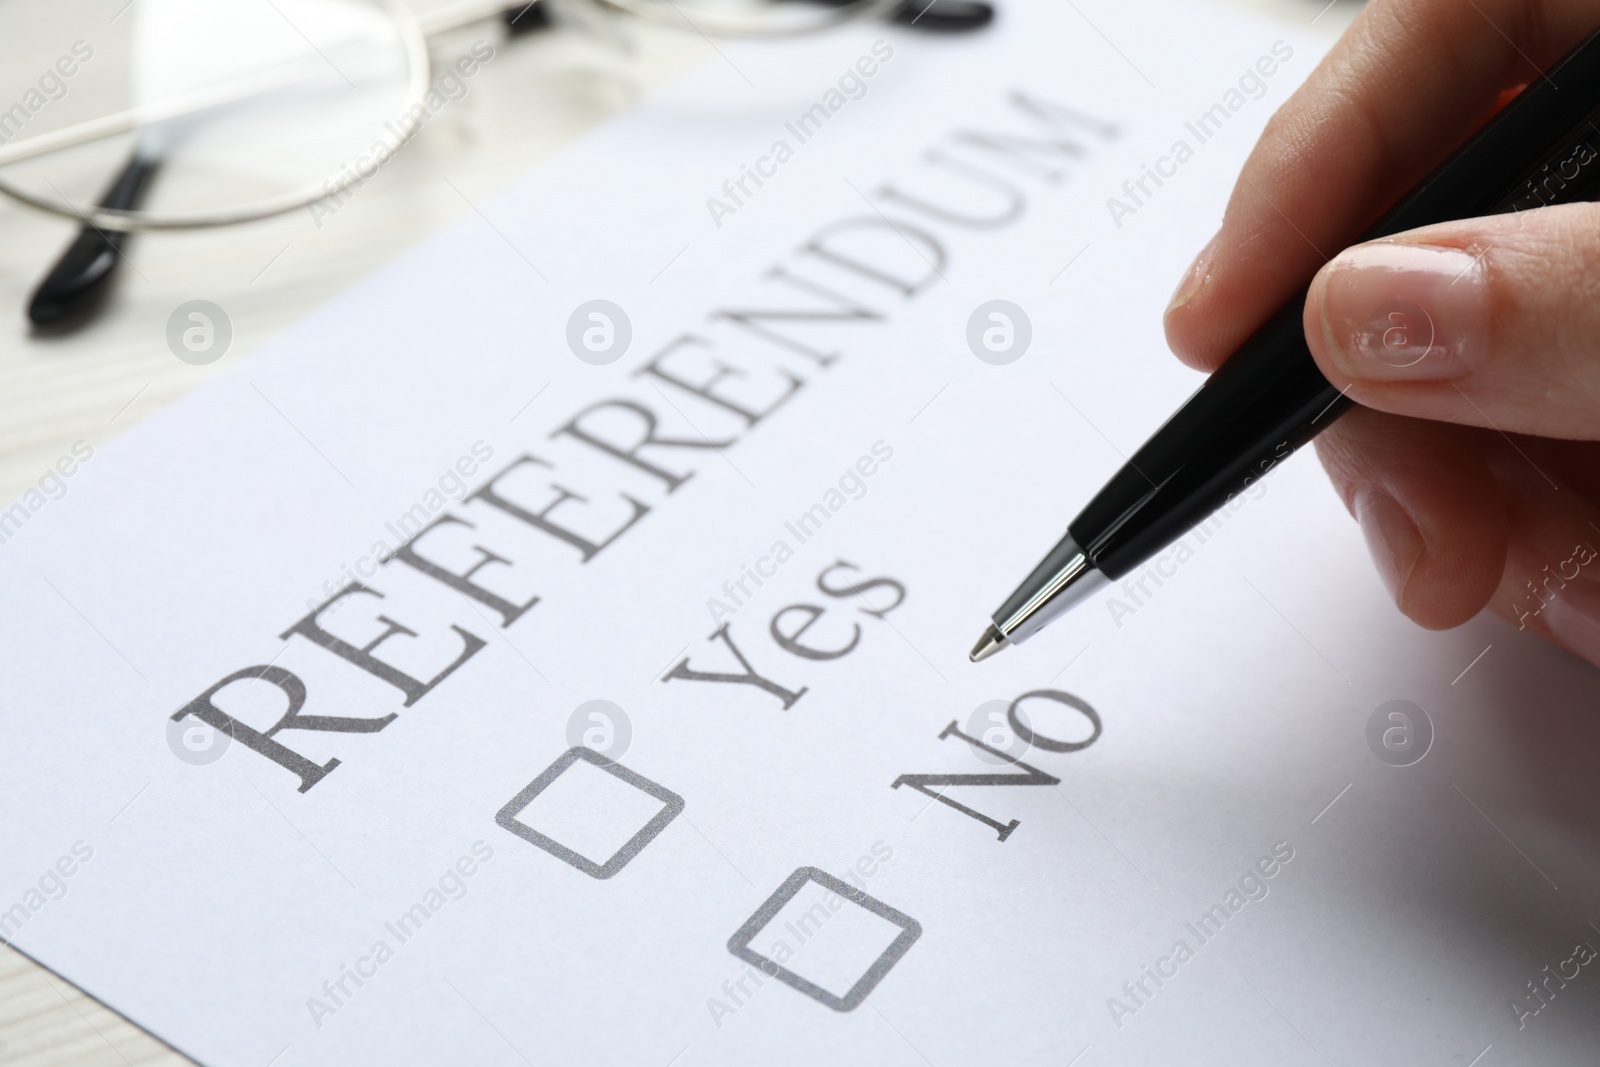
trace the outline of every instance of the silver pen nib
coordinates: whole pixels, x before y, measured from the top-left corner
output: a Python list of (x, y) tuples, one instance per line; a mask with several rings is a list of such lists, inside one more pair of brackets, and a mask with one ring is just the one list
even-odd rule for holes
[(971, 651), (968, 658), (973, 662), (979, 662), (991, 656), (1008, 645), (1006, 638), (995, 625), (990, 624)]
[(1107, 584), (1107, 577), (1096, 568), (1086, 552), (1069, 536), (1063, 538), (1036, 567), (993, 616), (993, 621), (970, 653), (970, 659), (976, 663), (1011, 645), (1023, 643), (1051, 621)]

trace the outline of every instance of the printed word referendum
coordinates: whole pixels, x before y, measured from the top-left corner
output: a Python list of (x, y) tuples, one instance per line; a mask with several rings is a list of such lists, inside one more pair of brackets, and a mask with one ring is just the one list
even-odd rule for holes
[[(949, 130), (893, 180), (874, 185), (870, 201), (816, 226), (762, 268), (755, 295), (704, 304), (682, 328), (604, 392), (557, 416), (539, 432), (519, 426), (516, 446), (459, 499), (444, 506), (382, 559), (370, 579), (357, 575), (299, 616), (274, 626), (280, 646), (258, 648), (171, 713), (171, 720), (198, 719), (284, 772), (278, 781), (305, 794), (341, 765), (340, 753), (370, 753), (384, 730), (494, 646), (485, 635), (514, 626), (541, 602), (545, 582), (565, 582), (620, 542), (634, 545), (657, 511), (684, 510), (706, 468), (755, 437), (776, 450), (805, 446), (796, 433), (771, 429), (824, 388), (830, 370), (850, 350), (884, 358), (885, 325), (937, 289), (954, 254), (1013, 226), (1034, 199), (1051, 196), (1118, 131), (1107, 122), (1029, 92), (1011, 90), (983, 116)], [(248, 721), (232, 712), (244, 706), (272, 708), (277, 718)]]
[(376, 539), (366, 553), (350, 564), (342, 565), (338, 576), (323, 582), (320, 596), (308, 598), (305, 605), (309, 611), (315, 609), (321, 601), (334, 595), (341, 587), (374, 577), (398, 547), (404, 545), (426, 528), (434, 516), (450, 502), (459, 502), (468, 491), (469, 481), (494, 454), (494, 448), (481, 439), (473, 443), (468, 454), (461, 455), (452, 467), (447, 468), (416, 502), (393, 519), (384, 523), (384, 530), (393, 540), (392, 544), (384, 538)]

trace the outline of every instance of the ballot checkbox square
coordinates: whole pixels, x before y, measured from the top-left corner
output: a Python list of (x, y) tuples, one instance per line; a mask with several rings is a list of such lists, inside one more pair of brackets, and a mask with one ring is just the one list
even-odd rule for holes
[[(848, 1012), (858, 1007), (920, 936), (922, 924), (858, 888), (816, 867), (797, 868), (729, 940), (728, 948), (733, 955), (835, 1011)], [(802, 943), (797, 954), (787, 960), (793, 968), (751, 947), (765, 932), (764, 942), (789, 938)], [(842, 909), (814, 901), (808, 909), (796, 908), (806, 890), (842, 898)], [(882, 948), (873, 955), (870, 947), (881, 944)], [(798, 912), (794, 919), (784, 920), (784, 915)], [(853, 961), (842, 970), (843, 961)], [(821, 956), (814, 945), (821, 945)]]
[(685, 808), (683, 797), (588, 748), (579, 745), (568, 750), (497, 812), (496, 824), (594, 878), (607, 879), (617, 874)]

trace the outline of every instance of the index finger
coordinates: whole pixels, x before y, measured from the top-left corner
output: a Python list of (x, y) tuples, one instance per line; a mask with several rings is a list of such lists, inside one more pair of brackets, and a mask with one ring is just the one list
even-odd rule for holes
[(1181, 360), (1198, 369), (1213, 370), (1279, 306), (1306, 285), (1321, 265), (1344, 248), (1400, 196), (1422, 178), (1492, 113), (1503, 89), (1527, 83), (1600, 24), (1600, 0), (1373, 0), (1290, 100), (1273, 116), (1244, 166), (1225, 211), (1222, 228), (1183, 278), (1165, 321), (1168, 342)]

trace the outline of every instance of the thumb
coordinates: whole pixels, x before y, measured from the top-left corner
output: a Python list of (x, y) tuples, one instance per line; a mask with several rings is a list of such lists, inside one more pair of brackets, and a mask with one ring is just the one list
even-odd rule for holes
[(1325, 376), (1360, 404), (1387, 412), (1546, 437), (1600, 440), (1600, 221), (1600, 205), (1585, 202), (1431, 226), (1349, 248), (1324, 265), (1309, 288), (1303, 322), (1309, 346)]

